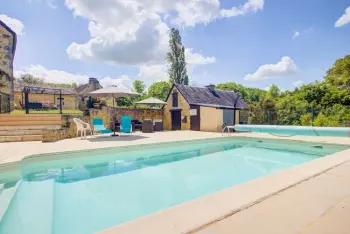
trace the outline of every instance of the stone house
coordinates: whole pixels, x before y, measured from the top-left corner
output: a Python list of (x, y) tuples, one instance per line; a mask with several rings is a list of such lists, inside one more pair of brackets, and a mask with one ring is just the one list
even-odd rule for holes
[(205, 87), (196, 87), (178, 84), (174, 84), (171, 89), (166, 100), (167, 104), (164, 107), (164, 130), (190, 130), (216, 132), (221, 131), (223, 124), (232, 125), (240, 123), (239, 112), (248, 108), (248, 105), (240, 98), (238, 94), (232, 91), (228, 91), (216, 90), (214, 85), (210, 85)]
[(13, 87), (13, 62), (15, 54), (17, 38), (16, 33), (12, 30), (4, 23), (0, 20), (0, 113), (10, 112), (14, 109), (13, 100), (14, 100)]
[(97, 90), (103, 88), (100, 84), (97, 78), (91, 78), (93, 77), (89, 78), (89, 82), (86, 84), (79, 85), (75, 90), (78, 95), (78, 97), (79, 109), (83, 111), (83, 110), (87, 109), (86, 103), (86, 99), (89, 95), (89, 93)]

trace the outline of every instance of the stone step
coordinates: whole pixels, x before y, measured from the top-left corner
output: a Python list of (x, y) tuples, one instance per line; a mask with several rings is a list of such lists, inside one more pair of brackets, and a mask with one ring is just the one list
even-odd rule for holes
[(42, 141), (43, 138), (42, 135), (26, 135), (22, 136), (0, 136), (0, 142), (15, 142), (32, 141)]
[(34, 125), (61, 125), (61, 120), (30, 120), (28, 121), (0, 121), (0, 126), (17, 126)]
[(0, 136), (14, 136), (31, 135), (42, 135), (42, 129), (28, 129), (20, 130), (14, 129), (12, 130), (0, 130)]
[(33, 121), (48, 120), (59, 121), (61, 120), (61, 116), (59, 115), (35, 115), (15, 115), (1, 114), (0, 117), (0, 122), (5, 121)]
[(0, 126), (0, 130), (33, 130), (54, 129), (61, 129), (61, 125), (43, 125), (37, 124), (39, 125), (29, 125), (15, 126), (17, 125), (11, 126)]

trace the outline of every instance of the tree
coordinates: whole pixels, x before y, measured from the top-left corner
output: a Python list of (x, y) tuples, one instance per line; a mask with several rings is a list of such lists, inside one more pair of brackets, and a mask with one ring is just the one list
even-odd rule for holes
[(146, 86), (143, 81), (139, 80), (135, 80), (134, 82), (133, 80), (133, 91), (134, 91), (140, 94), (144, 93)]
[(266, 96), (268, 97), (266, 98), (270, 98), (273, 99), (278, 98), (281, 92), (278, 86), (277, 86), (273, 84), (269, 89)]
[(21, 74), (19, 78), (19, 82), (22, 82), (27, 84), (40, 85), (44, 84), (44, 79), (36, 77), (32, 76), (34, 75), (28, 74)]
[(347, 89), (350, 93), (350, 55), (348, 55), (344, 57), (344, 58), (336, 60), (332, 68), (328, 70), (326, 75), (325, 78), (326, 83), (328, 83), (340, 89)]
[(187, 73), (187, 65), (185, 59), (185, 47), (182, 45), (181, 38), (180, 34), (178, 29), (172, 28), (170, 32), (169, 39), (169, 52), (167, 53), (167, 57), (166, 59), (169, 64), (169, 68), (168, 72), (169, 76), (169, 79), (171, 83), (183, 84), (188, 85), (189, 81)]
[(159, 81), (161, 82), (156, 82), (151, 85), (148, 90), (148, 95), (149, 97), (153, 97), (166, 101), (167, 96), (170, 91), (171, 87), (171, 85), (169, 82), (163, 81)]

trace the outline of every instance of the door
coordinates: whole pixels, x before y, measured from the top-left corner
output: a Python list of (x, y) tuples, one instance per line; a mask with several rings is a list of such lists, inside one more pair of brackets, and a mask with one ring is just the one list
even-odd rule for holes
[(190, 107), (190, 130), (196, 131), (200, 131), (200, 106), (196, 106), (192, 105)]
[(234, 110), (224, 109), (223, 112), (223, 123), (229, 126), (233, 126), (234, 124), (234, 114), (235, 114)]
[(171, 113), (172, 126), (172, 130), (181, 130), (181, 110), (172, 110)]

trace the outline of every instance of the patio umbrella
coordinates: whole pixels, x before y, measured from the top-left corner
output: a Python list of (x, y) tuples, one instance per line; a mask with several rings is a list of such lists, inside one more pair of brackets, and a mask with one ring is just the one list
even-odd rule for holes
[(167, 105), (167, 102), (165, 102), (156, 98), (152, 97), (149, 98), (145, 99), (135, 103), (138, 104), (153, 105)]
[(115, 98), (124, 97), (134, 97), (140, 95), (140, 94), (127, 89), (115, 86), (108, 86), (110, 87), (103, 88), (89, 93), (90, 96), (101, 97), (113, 97), (113, 108), (114, 106), (114, 102)]
[[(167, 102), (165, 102), (159, 99), (152, 97), (145, 99), (135, 103), (136, 104), (151, 105), (149, 106), (158, 105), (167, 105)], [(153, 112), (152, 114), (152, 120), (153, 118)]]

